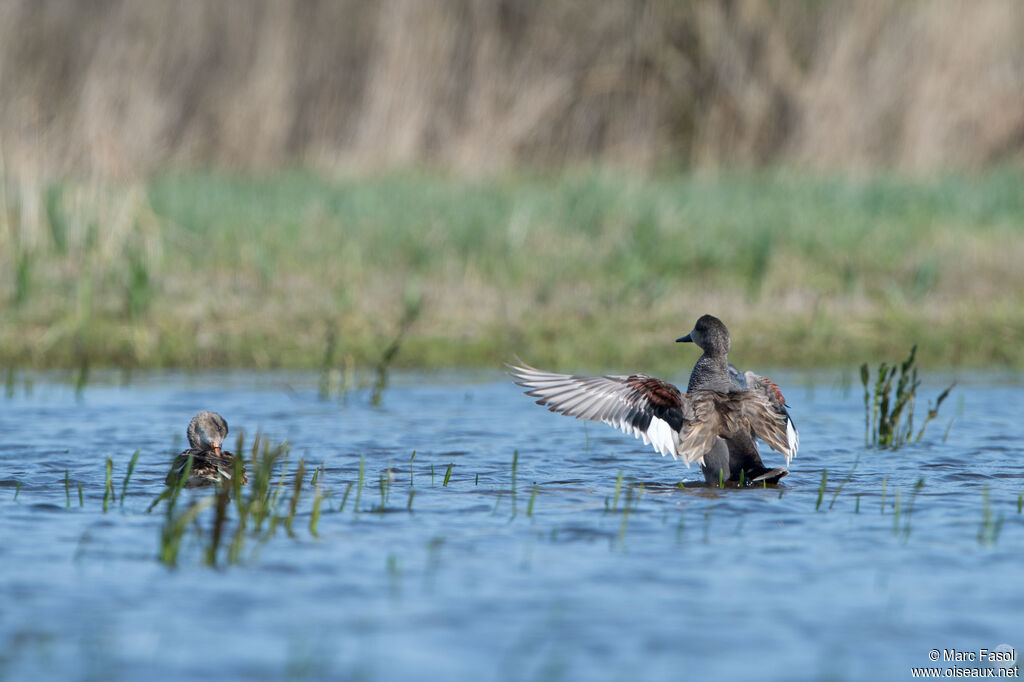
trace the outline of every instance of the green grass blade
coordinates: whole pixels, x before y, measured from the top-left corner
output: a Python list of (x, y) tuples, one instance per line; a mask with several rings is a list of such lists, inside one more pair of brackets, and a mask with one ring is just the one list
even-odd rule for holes
[(353, 511), (358, 514), (360, 503), (365, 471), (365, 456), (361, 456), (358, 474), (358, 480), (356, 490), (356, 497), (354, 503), (354, 507)]
[(346, 502), (354, 484), (350, 481), (347, 485), (346, 490), (342, 498), (342, 500), (338, 510), (339, 513), (343, 512)]
[(119, 504), (123, 507), (126, 495), (126, 491), (138, 459), (140, 455), (140, 450), (137, 449), (130, 460), (126, 474), (122, 484), (122, 496)]
[(623, 479), (623, 470), (620, 469), (618, 472), (611, 505), (611, 511), (614, 513), (617, 509), (617, 505), (622, 487)]
[(815, 511), (819, 510), (821, 505), (826, 486), (827, 480), (827, 467), (822, 472), (822, 476), (815, 507)]
[(114, 490), (112, 482), (112, 475), (113, 463), (111, 458), (107, 456), (106, 461), (105, 488), (103, 506), (103, 513), (107, 512), (109, 503), (115, 500)]

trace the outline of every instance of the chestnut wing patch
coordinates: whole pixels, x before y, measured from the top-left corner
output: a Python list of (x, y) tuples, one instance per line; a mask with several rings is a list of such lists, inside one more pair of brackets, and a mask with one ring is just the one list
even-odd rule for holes
[(786, 401), (778, 385), (766, 377), (761, 377), (765, 385), (766, 390), (778, 405), (782, 406), (786, 406)]
[(682, 395), (678, 388), (671, 384), (646, 375), (633, 375), (626, 378), (625, 383), (632, 389), (627, 400), (635, 406), (628, 416), (631, 425), (644, 432), (649, 429), (652, 418), (662, 419), (674, 430), (678, 432), (683, 426)]

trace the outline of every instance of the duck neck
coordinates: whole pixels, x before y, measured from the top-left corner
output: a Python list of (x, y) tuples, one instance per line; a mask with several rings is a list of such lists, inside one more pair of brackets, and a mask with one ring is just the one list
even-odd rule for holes
[(710, 388), (718, 384), (727, 385), (729, 382), (727, 354), (712, 354), (705, 352), (697, 361), (692, 371), (688, 385), (688, 391)]

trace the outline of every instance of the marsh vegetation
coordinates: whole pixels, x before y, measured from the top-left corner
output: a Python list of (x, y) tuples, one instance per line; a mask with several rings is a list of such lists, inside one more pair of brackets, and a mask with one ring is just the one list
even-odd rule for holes
[(339, 394), (356, 367), (496, 366), (515, 354), (549, 366), (675, 368), (681, 363), (670, 343), (683, 321), (716, 310), (734, 329), (736, 361), (742, 364), (808, 366), (850, 363), (850, 358), (896, 357), (916, 342), (920, 359), (928, 365), (1022, 364), (1021, 345), (1009, 342), (1024, 325), (1021, 222), (1024, 211), (1023, 177), (1012, 172), (936, 180), (823, 178), (783, 173), (707, 176), (628, 177), (610, 170), (547, 177), (519, 176), (470, 182), (435, 175), (399, 174), (332, 180), (306, 173), (243, 178), (214, 174), (166, 175), (134, 187), (93, 182), (32, 185), (6, 178), (0, 200), (0, 362), (9, 367), (75, 367), (84, 380), (95, 367), (281, 367), (322, 369), (324, 393)]
[[(914, 416), (918, 389), (921, 385), (916, 364), (916, 347), (915, 345), (902, 363), (890, 365), (884, 361), (879, 365), (873, 383), (871, 379), (871, 372), (867, 363), (860, 365), (860, 376), (864, 391), (865, 421), (865, 442), (869, 444), (896, 449), (909, 442), (920, 442), (929, 423), (938, 417), (940, 408), (955, 386), (955, 381), (939, 393), (933, 404), (929, 401), (927, 412), (915, 435)], [(951, 419), (946, 428), (946, 437), (953, 423)]]

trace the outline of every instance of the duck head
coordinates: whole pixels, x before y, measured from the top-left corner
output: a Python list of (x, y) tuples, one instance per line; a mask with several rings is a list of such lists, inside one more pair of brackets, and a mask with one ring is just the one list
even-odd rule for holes
[(690, 342), (694, 343), (709, 355), (727, 354), (730, 347), (730, 335), (724, 323), (714, 316), (705, 314), (698, 319), (693, 330), (688, 334), (675, 340), (679, 342)]
[(201, 411), (193, 417), (187, 429), (187, 435), (189, 444), (192, 449), (200, 451), (207, 451), (211, 450), (220, 457), (222, 444), (228, 433), (228, 425), (222, 416), (212, 411)]

